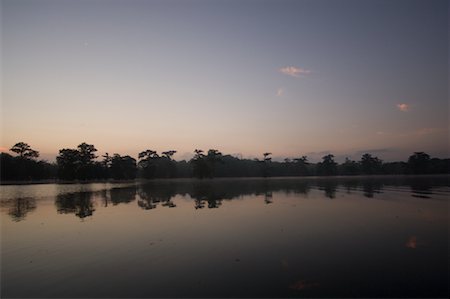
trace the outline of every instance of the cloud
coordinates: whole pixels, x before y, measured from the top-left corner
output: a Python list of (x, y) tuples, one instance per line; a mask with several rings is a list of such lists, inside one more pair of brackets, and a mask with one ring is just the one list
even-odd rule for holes
[(300, 77), (300, 75), (306, 75), (311, 73), (311, 71), (306, 69), (299, 68), (292, 66), (285, 66), (287, 67), (280, 68), (279, 71), (284, 74), (295, 77)]
[(405, 103), (401, 103), (396, 105), (399, 110), (403, 112), (405, 112), (409, 111), (410, 107), (410, 105)]
[(282, 96), (284, 93), (284, 92), (283, 88), (278, 88), (276, 95), (278, 97)]
[(422, 128), (415, 131), (414, 130), (414, 135), (419, 135), (419, 136), (432, 134), (438, 132), (442, 130), (439, 128)]
[(423, 136), (428, 135), (445, 132), (446, 130), (445, 128), (427, 127), (423, 128), (421, 128), (411, 131), (405, 132), (399, 135), (399, 136), (403, 137), (412, 136)]

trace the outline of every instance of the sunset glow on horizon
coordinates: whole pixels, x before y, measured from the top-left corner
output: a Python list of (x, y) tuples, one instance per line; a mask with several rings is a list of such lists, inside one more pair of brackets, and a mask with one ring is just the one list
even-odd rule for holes
[(2, 51), (1, 151), (6, 151), (18, 141), (26, 142), (41, 153), (41, 158), (53, 161), (61, 148), (74, 148), (83, 141), (96, 146), (99, 155), (106, 152), (135, 156), (146, 148), (158, 151), (177, 150), (176, 159), (189, 159), (195, 149), (217, 149), (224, 153), (250, 158), (260, 157), (269, 150), (275, 158), (308, 156), (315, 161), (327, 153), (333, 153), (340, 161), (346, 156), (359, 159), (362, 153), (370, 152), (384, 160), (404, 160), (415, 151), (424, 151), (433, 156), (447, 158), (449, 154), (448, 55), (448, 2), (439, 0), (307, 1), (218, 1), (60, 0), (1, 0)]

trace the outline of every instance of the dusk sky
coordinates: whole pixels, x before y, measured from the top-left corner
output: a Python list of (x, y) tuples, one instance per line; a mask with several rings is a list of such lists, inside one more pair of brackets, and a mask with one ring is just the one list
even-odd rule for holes
[(387, 161), (404, 160), (415, 151), (424, 151), (432, 156), (449, 157), (448, 36), (449, 5), (447, 0), (401, 1), (356, 0), (302, 1), (135, 1), (79, 0), (75, 1), (1, 0), (1, 69), (2, 73), (1, 126), (2, 133), (0, 146), (4, 152), (18, 141), (25, 141), (41, 153), (41, 158), (53, 160), (61, 148), (74, 148), (82, 142), (94, 144), (101, 154), (105, 152), (133, 155), (144, 150), (177, 150), (176, 159), (189, 158), (194, 149), (217, 149), (224, 153), (254, 158), (268, 151), (276, 157), (295, 157), (307, 155), (314, 161), (330, 151), (341, 160), (345, 155), (358, 160), (363, 152), (369, 152)]

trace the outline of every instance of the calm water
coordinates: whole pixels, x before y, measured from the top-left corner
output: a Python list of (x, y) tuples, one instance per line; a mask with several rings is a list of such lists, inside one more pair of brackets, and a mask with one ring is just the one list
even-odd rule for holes
[(448, 226), (449, 177), (426, 177), (428, 178), (253, 179), (157, 181), (145, 184), (94, 184), (1, 186), (1, 297), (447, 297), (449, 276)]

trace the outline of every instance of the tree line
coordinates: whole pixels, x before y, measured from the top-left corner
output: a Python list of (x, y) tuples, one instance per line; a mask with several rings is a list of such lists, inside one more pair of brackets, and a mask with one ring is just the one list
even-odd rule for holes
[(30, 180), (57, 179), (66, 181), (79, 180), (83, 181), (112, 179), (117, 180), (132, 180), (138, 178), (150, 179), (161, 178), (177, 178), (252, 177), (299, 176), (367, 175), (398, 174), (450, 174), (450, 159), (432, 158), (424, 152), (416, 152), (411, 155), (406, 162), (384, 162), (377, 157), (369, 153), (363, 154), (360, 160), (356, 161), (346, 158), (344, 162), (340, 164), (335, 161), (334, 155), (330, 154), (323, 156), (320, 163), (310, 163), (307, 156), (303, 156), (293, 159), (286, 158), (283, 162), (273, 161), (270, 152), (263, 153), (261, 159), (242, 159), (229, 155), (225, 155), (215, 149), (210, 149), (206, 152), (197, 148), (191, 160), (176, 161), (172, 158), (176, 150), (169, 150), (159, 154), (155, 151), (148, 149), (139, 153), (138, 160), (128, 155), (122, 156), (116, 153), (112, 155), (106, 154), (100, 157), (96, 155), (97, 150), (94, 145), (83, 142), (74, 149), (66, 148), (60, 150), (55, 163), (39, 160), (39, 152), (31, 148), (27, 143), (19, 142), (9, 149), (14, 155), (6, 153), (0, 153), (1, 181), (16, 180)]

